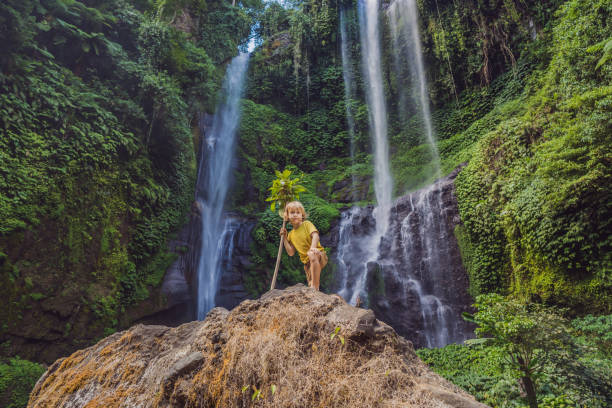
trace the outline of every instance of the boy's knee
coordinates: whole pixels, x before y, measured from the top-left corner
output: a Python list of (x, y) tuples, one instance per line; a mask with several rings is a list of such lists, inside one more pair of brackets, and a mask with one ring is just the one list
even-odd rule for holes
[(311, 264), (319, 264), (319, 257), (315, 254), (308, 254), (309, 260)]

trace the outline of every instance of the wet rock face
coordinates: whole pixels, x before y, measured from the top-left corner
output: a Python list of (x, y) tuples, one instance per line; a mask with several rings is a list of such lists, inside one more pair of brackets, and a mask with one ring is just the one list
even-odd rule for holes
[[(392, 259), (395, 264), (396, 274), (387, 273), (385, 281), (385, 299), (375, 296), (372, 305), (381, 316), (388, 316), (392, 325), (397, 322), (398, 332), (405, 334), (410, 333), (401, 326), (406, 326), (410, 315), (414, 321), (421, 320), (420, 336), (413, 340), (420, 346), (441, 346), (451, 342), (459, 342), (471, 336), (473, 328), (461, 318), (462, 312), (471, 311), (470, 305), (474, 302), (467, 292), (469, 284), (454, 233), (454, 228), (460, 221), (453, 183), (459, 169), (437, 183), (430, 188), (413, 193), (397, 200), (391, 212), (391, 225), (387, 235), (388, 239), (381, 244), (381, 259)], [(420, 302), (414, 301), (416, 288), (409, 292), (414, 296), (406, 296), (406, 286), (411, 287), (411, 282), (406, 283), (406, 278), (417, 280), (420, 285)], [(434, 315), (445, 327), (441, 328), (427, 327)], [(392, 279), (400, 275), (405, 281), (401, 284), (402, 279)]]
[(373, 311), (350, 306), (338, 296), (324, 294), (299, 284), (284, 290), (272, 290), (257, 300), (246, 300), (230, 312), (222, 308), (213, 308), (204, 321), (194, 321), (175, 328), (138, 325), (126, 331), (109, 336), (93, 346), (56, 361), (40, 379), (32, 392), (28, 407), (209, 407), (213, 406), (234, 407), (255, 405), (265, 407), (301, 407), (319, 405), (330, 407), (400, 406), (405, 407), (484, 407), (467, 394), (430, 371), (416, 356), (410, 342), (397, 335), (391, 327), (375, 319)]
[(354, 180), (350, 178), (338, 181), (332, 185), (330, 193), (332, 203), (333, 202), (349, 203), (366, 200), (368, 197), (371, 181), (371, 177), (367, 176), (356, 176)]
[(159, 324), (174, 326), (193, 320), (195, 314), (193, 301), (196, 297), (197, 279), (197, 271), (199, 255), (199, 249), (201, 245), (201, 226), (200, 210), (197, 202), (194, 202), (191, 209), (190, 222), (181, 229), (174, 240), (168, 242), (168, 249), (177, 255), (177, 259), (171, 265), (166, 272), (160, 290), (165, 300), (165, 306), (162, 310), (151, 313), (141, 318), (136, 322), (147, 324)]
[[(453, 182), (460, 169), (428, 187), (397, 199), (391, 208), (389, 228), (380, 241), (375, 242), (370, 238), (376, 226), (372, 208), (352, 209), (343, 214), (342, 225), (339, 229), (338, 256), (343, 282), (340, 286), (340, 293), (347, 299), (355, 299), (355, 292), (361, 290), (360, 300), (373, 309), (378, 318), (388, 323), (418, 346), (438, 347), (455, 342), (461, 342), (472, 335), (473, 328), (462, 319), (461, 312), (469, 311), (472, 300), (467, 292), (468, 281), (454, 233), (454, 228), (460, 222)], [(357, 288), (356, 282), (361, 279), (364, 283), (362, 289)], [(373, 255), (370, 248), (375, 248)]]
[(249, 295), (244, 287), (242, 272), (252, 265), (250, 258), (251, 253), (250, 249), (251, 237), (251, 233), (257, 221), (241, 219), (237, 231), (231, 238), (233, 241), (231, 245), (232, 247), (231, 256), (224, 259), (226, 266), (222, 275), (219, 288), (219, 292), (216, 297), (215, 304), (220, 307), (231, 309), (238, 305), (242, 301), (247, 299)]
[[(167, 307), (162, 311), (141, 319), (137, 322), (148, 324), (159, 324), (174, 326), (196, 319), (197, 277), (200, 254), (202, 231), (200, 213), (197, 202), (194, 202), (190, 221), (179, 233), (176, 239), (169, 242), (169, 249), (178, 255), (178, 259), (172, 264), (165, 274), (161, 290), (167, 301)], [(243, 285), (242, 271), (250, 265), (250, 252), (251, 232), (255, 224), (254, 220), (238, 219), (238, 226), (235, 233), (226, 235), (231, 242), (223, 242), (224, 247), (233, 249), (226, 253), (222, 261), (224, 265), (224, 272), (221, 278), (220, 287), (215, 302), (217, 306), (231, 309), (249, 296)]]

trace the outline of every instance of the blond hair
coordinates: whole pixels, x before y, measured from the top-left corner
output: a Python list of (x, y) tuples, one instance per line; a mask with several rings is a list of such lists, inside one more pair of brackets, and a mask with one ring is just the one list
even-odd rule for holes
[(293, 201), (286, 204), (284, 214), (285, 218), (288, 218), (288, 212), (290, 208), (295, 208), (299, 209), (302, 214), (302, 221), (306, 220), (308, 215), (306, 212), (304, 207), (301, 202), (297, 201)]

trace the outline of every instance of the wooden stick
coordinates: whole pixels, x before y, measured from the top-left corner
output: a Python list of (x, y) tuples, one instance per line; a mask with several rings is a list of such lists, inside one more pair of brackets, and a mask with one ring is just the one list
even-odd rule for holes
[[(270, 290), (274, 289), (277, 277), (278, 270), (279, 268), (282, 251), (284, 236), (281, 236), (277, 258), (273, 277)], [(285, 228), (286, 222), (286, 220), (283, 220), (283, 223), (282, 228)]]

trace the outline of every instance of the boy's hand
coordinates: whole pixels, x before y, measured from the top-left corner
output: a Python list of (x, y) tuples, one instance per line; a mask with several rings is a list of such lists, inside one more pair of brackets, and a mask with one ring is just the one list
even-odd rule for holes
[(310, 255), (319, 255), (321, 251), (317, 248), (311, 248), (309, 249), (307, 254)]
[(280, 231), (280, 235), (281, 237), (285, 237), (285, 239), (287, 235), (287, 231), (286, 228), (281, 228)]

